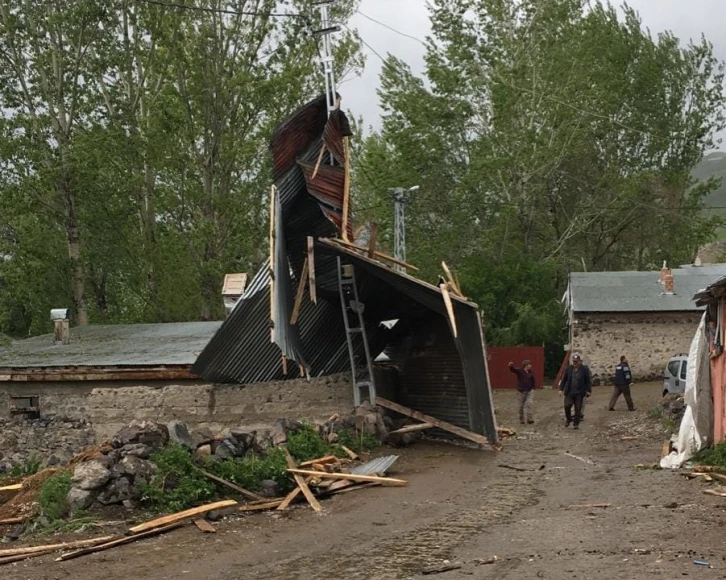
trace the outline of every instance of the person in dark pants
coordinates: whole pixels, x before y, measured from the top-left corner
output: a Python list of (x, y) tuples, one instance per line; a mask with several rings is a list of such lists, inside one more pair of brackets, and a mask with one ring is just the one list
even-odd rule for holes
[[(569, 425), (574, 423), (573, 429), (578, 429), (582, 414), (582, 407), (584, 399), (590, 396), (592, 391), (592, 379), (590, 371), (588, 367), (582, 364), (580, 355), (576, 354), (572, 356), (572, 364), (566, 370), (560, 388), (560, 392), (564, 397), (564, 408), (566, 420), (565, 427), (569, 427)], [(574, 407), (574, 419), (572, 412), (573, 405)]]
[(622, 393), (624, 397), (629, 411), (634, 411), (635, 409), (631, 395), (632, 375), (629, 365), (625, 356), (620, 356), (620, 363), (615, 368), (614, 387), (612, 396), (609, 405), (609, 410), (613, 411), (619, 397)]
[(522, 368), (517, 368), (512, 361), (508, 364), (510, 371), (517, 375), (517, 388), (519, 395), (519, 416), (521, 425), (525, 423), (525, 419), (528, 424), (534, 424), (532, 409), (535, 384), (535, 378), (532, 369), (531, 361), (525, 359), (522, 363)]

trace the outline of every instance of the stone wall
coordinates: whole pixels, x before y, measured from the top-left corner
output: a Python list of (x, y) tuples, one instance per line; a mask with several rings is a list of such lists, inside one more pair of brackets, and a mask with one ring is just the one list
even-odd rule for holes
[(673, 356), (688, 352), (702, 315), (700, 311), (692, 312), (660, 313), (620, 313), (576, 315), (572, 331), (572, 343), (574, 351), (581, 354), (585, 363), (589, 366), (597, 384), (611, 384), (614, 368), (623, 354), (627, 357), (636, 381), (646, 381), (661, 380), (668, 360)]
[[(173, 419), (181, 420), (191, 428), (207, 428), (217, 433), (227, 427), (244, 427), (257, 428), (270, 426), (282, 418), (319, 420), (351, 411), (353, 404), (352, 386), (349, 373), (316, 378), (309, 382), (303, 379), (242, 385), (216, 384), (192, 381), (182, 383), (164, 382), (146, 382), (142, 384), (121, 382), (0, 383), (0, 421), (0, 429), (6, 429), (5, 437), (19, 442), (24, 441), (44, 457), (51, 455), (59, 443), (80, 449), (93, 439), (100, 443), (134, 420), (150, 420), (165, 423)], [(10, 395), (21, 396), (38, 395), (41, 419), (33, 429), (44, 431), (47, 438), (21, 435), (35, 422), (10, 418)], [(65, 441), (68, 422), (87, 423), (88, 437)], [(7, 445), (6, 454), (14, 451)]]

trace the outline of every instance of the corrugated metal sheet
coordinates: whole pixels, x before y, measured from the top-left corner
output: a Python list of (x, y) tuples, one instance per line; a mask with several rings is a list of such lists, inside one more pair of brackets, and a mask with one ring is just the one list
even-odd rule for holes
[(358, 475), (371, 475), (375, 474), (384, 475), (397, 460), (400, 456), (392, 455), (377, 458), (351, 469), (350, 473)]
[(675, 295), (664, 295), (664, 288), (659, 282), (659, 272), (649, 271), (603, 272), (571, 273), (570, 284), (571, 307), (573, 312), (669, 312), (698, 310), (699, 306), (693, 302), (693, 296), (716, 280), (726, 275), (726, 264), (697, 266), (683, 266), (673, 270)]
[(18, 341), (0, 350), (0, 367), (8, 368), (33, 367), (37, 368), (82, 366), (87, 367), (191, 365), (216, 331), (220, 328), (222, 322), (186, 322), (174, 323), (118, 325), (91, 325), (70, 329), (71, 340), (69, 345), (54, 345), (52, 333)]

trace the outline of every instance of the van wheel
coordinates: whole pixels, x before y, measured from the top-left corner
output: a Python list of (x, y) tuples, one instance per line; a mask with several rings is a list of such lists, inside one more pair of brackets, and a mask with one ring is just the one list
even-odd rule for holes
[(662, 393), (662, 396), (665, 397), (669, 393), (668, 389), (664, 389)]

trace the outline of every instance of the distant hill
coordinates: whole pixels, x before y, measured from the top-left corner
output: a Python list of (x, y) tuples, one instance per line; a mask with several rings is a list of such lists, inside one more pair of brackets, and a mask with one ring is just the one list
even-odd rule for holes
[(694, 169), (692, 173), (693, 177), (698, 179), (705, 180), (711, 177), (721, 177), (722, 181), (720, 187), (716, 190), (710, 193), (705, 199), (705, 204), (712, 209), (714, 214), (726, 217), (726, 152), (714, 152), (708, 154), (704, 158)]

